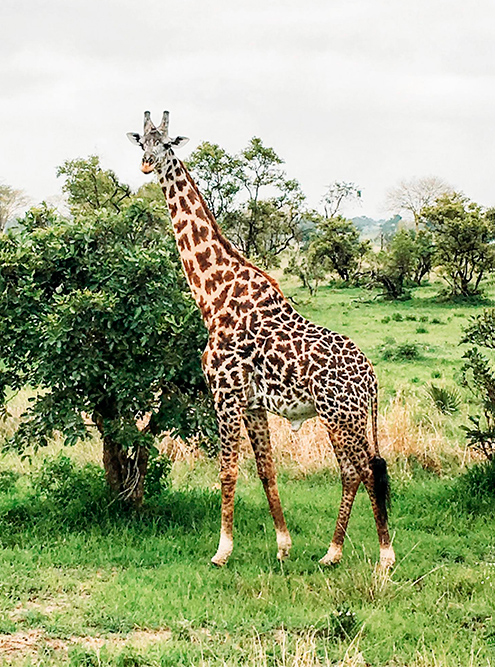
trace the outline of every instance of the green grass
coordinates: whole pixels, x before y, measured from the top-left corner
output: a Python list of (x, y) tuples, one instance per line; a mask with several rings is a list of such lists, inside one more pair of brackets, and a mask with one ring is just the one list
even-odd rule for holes
[[(379, 549), (366, 493), (358, 493), (341, 565), (323, 570), (317, 562), (329, 546), (340, 495), (339, 481), (324, 471), (302, 480), (281, 474), (280, 488), (294, 542), (292, 558), (281, 566), (277, 563), (275, 537), (262, 489), (250, 464), (241, 477), (237, 497), (235, 550), (227, 566), (219, 571), (208, 564), (217, 542), (220, 504), (219, 492), (211, 489), (216, 467), (207, 461), (188, 473), (188, 483), (164, 492), (136, 516), (109, 504), (103, 480), (96, 468), (74, 469), (74, 488), (61, 491), (56, 498), (34, 486), (30, 475), (21, 475), (0, 489), (0, 633), (39, 631), (48, 652), (40, 664), (97, 664), (94, 651), (79, 644), (77, 638), (101, 636), (106, 644), (103, 664), (214, 665), (233, 664), (291, 664), (299, 642), (313, 642), (314, 657), (334, 664), (357, 645), (369, 665), (468, 665), (473, 649), (479, 664), (488, 664), (495, 651), (494, 589), (495, 575), (494, 497), (470, 501), (469, 484), (478, 484), (478, 479), (441, 479), (421, 471), (410, 481), (395, 484), (392, 526), (398, 561), (390, 581), (383, 581), (372, 571)], [(156, 631), (167, 628), (171, 638), (139, 648), (115, 647), (115, 637), (123, 638), (137, 629)], [(67, 643), (68, 653), (50, 648), (55, 640)], [(253, 662), (257, 650), (265, 662)], [(85, 502), (77, 491), (82, 482)], [(282, 662), (283, 636), (287, 654)]]

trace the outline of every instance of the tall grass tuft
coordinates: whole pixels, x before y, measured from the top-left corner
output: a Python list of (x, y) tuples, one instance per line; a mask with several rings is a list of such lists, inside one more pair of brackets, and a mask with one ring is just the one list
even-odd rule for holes
[(461, 398), (457, 389), (444, 387), (430, 383), (426, 387), (426, 392), (430, 397), (435, 407), (441, 412), (445, 414), (452, 414), (459, 409), (461, 402)]

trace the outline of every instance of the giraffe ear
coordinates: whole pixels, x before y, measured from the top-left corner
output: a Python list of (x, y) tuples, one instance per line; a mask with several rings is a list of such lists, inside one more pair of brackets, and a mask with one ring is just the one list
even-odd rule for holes
[(126, 135), (131, 142), (132, 143), (140, 147), (142, 147), (142, 142), (141, 137), (138, 133), (134, 133), (130, 132)]
[(181, 136), (177, 137), (171, 141), (171, 144), (176, 147), (180, 147), (186, 144), (189, 140), (189, 138)]

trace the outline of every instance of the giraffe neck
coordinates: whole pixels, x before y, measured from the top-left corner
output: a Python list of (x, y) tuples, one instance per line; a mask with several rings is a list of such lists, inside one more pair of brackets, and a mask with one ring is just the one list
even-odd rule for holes
[(229, 286), (233, 286), (241, 275), (246, 280), (246, 270), (265, 281), (281, 295), (281, 290), (273, 279), (248, 261), (223, 235), (192, 178), (183, 163), (170, 151), (165, 162), (157, 171), (160, 183), (169, 208), (178, 249), (185, 274), (194, 298), (200, 309), (207, 327), (211, 328), (225, 304)]

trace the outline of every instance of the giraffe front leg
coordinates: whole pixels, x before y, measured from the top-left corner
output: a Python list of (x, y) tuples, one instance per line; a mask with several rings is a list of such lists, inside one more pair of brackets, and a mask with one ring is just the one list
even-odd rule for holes
[(231, 555), (233, 548), (233, 525), (235, 488), (238, 475), (238, 456), (240, 433), (240, 424), (241, 418), (239, 408), (228, 407), (227, 401), (222, 401), (221, 409), (216, 408), (221, 442), (220, 463), (220, 472), (222, 503), (221, 508), (221, 532), (217, 552), (210, 561), (217, 566), (223, 566)]
[(248, 434), (255, 456), (258, 473), (263, 485), (269, 505), (270, 512), (273, 518), (276, 532), (278, 549), (277, 558), (281, 561), (288, 557), (292, 543), (291, 538), (285, 520), (280, 500), (276, 478), (276, 472), (272, 454), (266, 410), (263, 408), (245, 411), (244, 420)]

